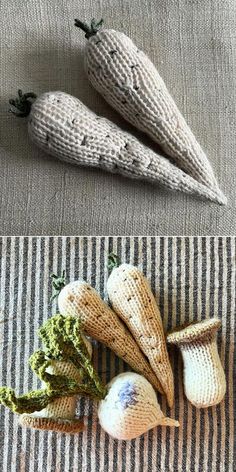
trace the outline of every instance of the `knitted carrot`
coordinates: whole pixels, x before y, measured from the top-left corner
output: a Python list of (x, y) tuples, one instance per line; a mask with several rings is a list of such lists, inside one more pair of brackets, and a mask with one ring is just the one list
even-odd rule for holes
[(32, 106), (31, 102), (34, 94), (23, 94), (19, 90), (19, 97), (15, 100), (11, 100), (11, 111), (17, 115), (25, 117), (29, 113), (28, 128), (29, 134), (34, 143), (47, 152), (63, 160), (73, 164), (101, 168), (114, 173), (119, 173), (130, 178), (141, 179), (164, 185), (173, 190), (177, 190), (192, 194), (195, 194), (219, 203), (225, 203), (225, 197), (217, 190), (213, 190), (198, 182), (164, 158), (142, 144), (135, 138), (104, 118), (97, 116), (76, 98), (62, 92), (52, 92), (46, 93), (37, 98)]
[[(118, 267), (116, 263), (107, 283), (107, 292), (113, 308), (118, 315), (125, 323), (134, 337), (140, 348), (147, 357), (153, 370), (158, 378), (167, 397), (169, 406), (173, 406), (174, 394), (174, 384), (172, 371), (168, 355), (161, 317), (153, 295), (147, 281), (143, 275), (136, 267), (127, 264), (123, 264)], [(111, 263), (114, 258), (113, 254)]]
[(79, 281), (72, 282), (65, 286), (60, 293), (58, 299), (58, 306), (61, 313), (67, 315), (79, 316), (84, 332), (88, 335), (101, 342), (107, 346), (126, 362), (137, 372), (145, 376), (157, 390), (163, 393), (160, 380), (157, 379), (146, 359), (140, 350), (134, 339), (115, 313), (105, 304), (96, 291), (87, 282)]
[(100, 30), (103, 20), (96, 24), (93, 19), (90, 26), (76, 19), (74, 25), (86, 32), (87, 43), (85, 53), (85, 66), (88, 77), (92, 84), (117, 111), (127, 120), (139, 129), (147, 134), (164, 149), (166, 153), (174, 159), (179, 167), (201, 183), (216, 191), (219, 191), (210, 163), (169, 93), (163, 81), (154, 65), (146, 55), (123, 33), (108, 29)]

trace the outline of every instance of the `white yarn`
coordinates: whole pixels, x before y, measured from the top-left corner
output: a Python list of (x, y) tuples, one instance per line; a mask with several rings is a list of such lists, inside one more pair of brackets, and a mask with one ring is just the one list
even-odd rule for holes
[(138, 140), (109, 121), (96, 115), (77, 99), (62, 92), (50, 92), (40, 96), (32, 106), (28, 126), (29, 134), (34, 143), (47, 152), (63, 160), (76, 165), (97, 167), (114, 173), (118, 173), (136, 179), (143, 179), (155, 183), (159, 183), (173, 190), (178, 190), (191, 194), (195, 194), (219, 203), (225, 203), (225, 198), (218, 188), (211, 189), (200, 183), (177, 167), (167, 159), (157, 154), (142, 144)]
[(100, 401), (98, 409), (98, 415), (100, 423), (103, 429), (114, 438), (122, 440), (130, 440), (135, 438), (155, 427), (159, 425), (172, 426), (179, 426), (178, 421), (165, 417), (161, 410), (154, 390), (150, 383), (143, 377), (135, 373), (127, 372), (116, 376), (108, 385), (108, 392), (104, 400)]
[(218, 186), (210, 164), (206, 156), (169, 93), (163, 81), (154, 65), (146, 55), (138, 49), (131, 39), (124, 34), (117, 31), (103, 29), (89, 39), (86, 44), (85, 61), (85, 69), (92, 84), (104, 97), (122, 116), (139, 129), (145, 132), (164, 149), (167, 154), (175, 159), (180, 168), (197, 180), (217, 191)]
[(226, 385), (225, 376), (219, 356), (215, 339), (213, 340), (209, 339), (202, 343), (197, 341), (190, 344), (180, 346), (183, 358), (184, 366), (184, 383), (186, 396), (190, 402), (199, 408), (209, 407), (220, 403), (224, 396), (226, 391)]
[(167, 342), (178, 345), (182, 354), (184, 367), (184, 388), (186, 396), (190, 402), (198, 408), (206, 408), (220, 403), (224, 396), (226, 391), (226, 383), (225, 374), (218, 353), (216, 341), (216, 331), (221, 324), (219, 320), (215, 319), (212, 319), (194, 324), (175, 332), (171, 333), (167, 336)]

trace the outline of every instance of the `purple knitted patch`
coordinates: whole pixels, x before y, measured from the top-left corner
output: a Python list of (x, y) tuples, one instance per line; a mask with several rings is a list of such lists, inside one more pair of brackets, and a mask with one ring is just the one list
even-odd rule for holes
[(135, 387), (130, 381), (127, 381), (127, 382), (123, 384), (118, 394), (119, 400), (123, 408), (125, 409), (131, 405), (135, 405), (137, 402), (136, 396), (137, 394)]

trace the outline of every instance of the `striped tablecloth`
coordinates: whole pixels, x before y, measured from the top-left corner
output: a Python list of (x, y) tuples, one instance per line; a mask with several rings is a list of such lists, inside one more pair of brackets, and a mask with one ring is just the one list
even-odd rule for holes
[[(85, 278), (100, 292), (102, 297), (106, 296), (107, 264), (107, 255), (112, 250), (120, 256), (122, 260), (139, 265), (149, 279), (162, 313), (164, 326), (166, 330), (187, 321), (217, 316), (222, 319), (222, 329), (218, 335), (218, 347), (227, 378), (227, 391), (225, 399), (219, 406), (203, 410), (196, 410), (183, 396), (182, 367), (179, 352), (173, 349), (170, 354), (175, 378), (175, 404), (171, 413), (167, 408), (165, 398), (159, 398), (163, 410), (181, 422), (180, 429), (159, 427), (131, 442), (119, 442), (111, 438), (102, 431), (97, 422), (95, 405), (83, 399), (78, 402), (78, 416), (86, 415), (88, 424), (85, 433), (77, 435), (67, 435), (22, 429), (18, 424), (17, 417), (1, 406), (0, 444), (0, 472), (20, 471), (37, 472), (105, 471), (109, 472), (180, 471), (234, 471), (236, 467), (233, 463), (234, 449), (234, 401), (233, 376), (235, 365), (234, 343), (235, 333), (235, 238), (125, 237), (2, 237), (0, 241), (0, 258), (1, 374), (0, 384), (14, 387), (21, 393), (41, 385), (28, 366), (28, 356), (39, 347), (37, 333), (38, 327), (56, 311), (56, 303), (50, 305), (51, 288), (50, 273), (55, 272), (59, 273), (65, 268), (68, 279)], [(104, 381), (129, 368), (102, 345), (95, 345), (95, 364)]]

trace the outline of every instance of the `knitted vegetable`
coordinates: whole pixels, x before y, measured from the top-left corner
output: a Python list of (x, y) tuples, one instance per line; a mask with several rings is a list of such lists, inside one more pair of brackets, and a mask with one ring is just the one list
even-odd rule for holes
[(132, 367), (136, 371), (146, 377), (156, 389), (163, 393), (163, 390), (160, 382), (156, 377), (149, 364), (137, 345), (132, 336), (114, 312), (105, 304), (96, 291), (88, 283), (79, 280), (68, 284), (61, 291), (58, 298), (58, 306), (61, 313), (79, 317), (81, 321), (83, 330), (86, 334), (101, 342), (107, 346)]
[(17, 398), (13, 389), (6, 387), (0, 387), (0, 402), (13, 411), (20, 414), (20, 423), (25, 426), (29, 426), (38, 429), (47, 429), (65, 432), (78, 432), (83, 430), (83, 421), (75, 419), (76, 399), (75, 395), (82, 394), (97, 399), (105, 398), (106, 390), (102, 385), (90, 361), (91, 353), (91, 346), (81, 333), (80, 324), (78, 318), (55, 315), (44, 324), (38, 332), (45, 345), (45, 352), (37, 351), (30, 357), (30, 365), (33, 370), (44, 383), (44, 389), (30, 392)]
[(218, 404), (224, 397), (226, 389), (226, 384), (225, 375), (221, 363), (217, 349), (216, 338), (216, 332), (221, 324), (220, 320), (214, 318), (194, 324), (176, 330), (167, 336), (168, 343), (175, 344), (179, 346), (182, 354), (184, 366), (184, 387), (186, 396), (192, 404), (199, 408), (203, 408)]
[(105, 389), (102, 384), (90, 361), (91, 353), (81, 331), (81, 323), (77, 317), (69, 316), (55, 315), (38, 331), (45, 345), (46, 353), (38, 350), (31, 358), (31, 366), (45, 385), (45, 389), (32, 392), (17, 398), (13, 390), (5, 387), (0, 388), (0, 402), (14, 411), (21, 414), (20, 419), (21, 425), (31, 428), (71, 433), (83, 431), (83, 421), (75, 419), (76, 401), (75, 394), (80, 393), (84, 395), (88, 395), (101, 402), (99, 406), (99, 416), (102, 426), (116, 438), (128, 439), (133, 438), (158, 425), (173, 426), (179, 426), (178, 422), (169, 418), (165, 418), (159, 407), (154, 390), (148, 381), (141, 376), (133, 373), (123, 374), (124, 383), (120, 380), (123, 375), (116, 377)]
[(163, 81), (154, 65), (146, 55), (135, 46), (131, 39), (124, 34), (117, 31), (105, 29), (100, 31), (102, 21), (97, 24), (93, 20), (90, 27), (78, 20), (74, 24), (86, 32), (87, 43), (85, 53), (85, 67), (88, 77), (92, 84), (117, 111), (127, 120), (139, 129), (147, 134), (162, 147), (165, 152), (174, 159), (179, 167), (199, 182), (210, 188), (222, 198), (210, 164), (207, 158), (169, 93)]
[(34, 143), (46, 152), (72, 164), (102, 168), (108, 171), (118, 173), (136, 179), (143, 179), (155, 183), (160, 183), (171, 189), (198, 195), (219, 203), (224, 203), (224, 196), (217, 190), (206, 187), (169, 162), (169, 160), (157, 154), (142, 144), (135, 138), (104, 118), (97, 116), (76, 98), (62, 92), (52, 92), (41, 95), (32, 105), (28, 94), (22, 95), (15, 100), (11, 100), (11, 111), (20, 116), (25, 116), (29, 114), (28, 128), (29, 134)]
[(143, 377), (135, 373), (127, 372), (114, 377), (107, 387), (108, 392), (104, 400), (100, 400), (98, 411), (99, 420), (102, 428), (114, 438), (122, 440), (130, 440), (135, 438), (155, 427), (159, 425), (166, 426), (179, 426), (179, 422), (173, 419), (164, 416), (159, 406), (155, 392), (150, 383)]
[[(152, 368), (160, 382), (166, 396), (170, 407), (173, 405), (174, 395), (174, 384), (173, 375), (167, 351), (161, 316), (153, 295), (146, 279), (140, 271), (136, 267), (127, 264), (123, 264), (117, 267), (118, 263), (115, 259), (114, 265), (116, 268), (113, 269), (107, 281), (107, 292), (113, 308), (116, 313), (125, 323), (135, 339), (140, 348), (148, 359)], [(110, 263), (115, 256), (111, 255)]]

